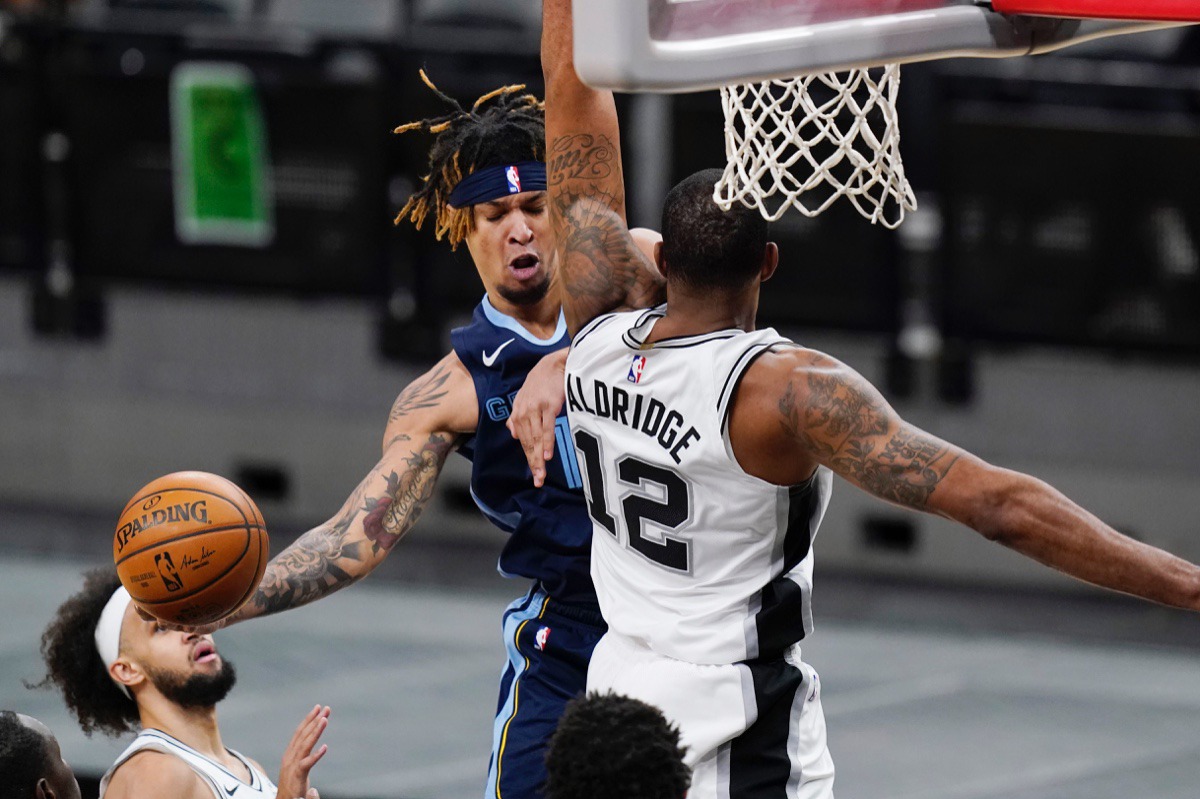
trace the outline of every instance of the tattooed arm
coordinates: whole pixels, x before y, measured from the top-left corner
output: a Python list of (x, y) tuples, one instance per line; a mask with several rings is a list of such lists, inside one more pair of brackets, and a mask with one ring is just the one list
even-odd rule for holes
[(1122, 535), (1047, 484), (1028, 475), (996, 467), (903, 421), (871, 383), (842, 363), (815, 351), (797, 349), (764, 354), (748, 369), (736, 396), (730, 419), (730, 437), (739, 463), (751, 474), (780, 485), (796, 484), (810, 476), (817, 465), (825, 465), (861, 489), (898, 505), (935, 514), (963, 523), (994, 541), (1078, 579), (1169, 605), (1200, 610), (1200, 569), (1175, 556)]
[(593, 89), (581, 82), (574, 69), (571, 0), (543, 0), (542, 60), (546, 86), (547, 169), (550, 217), (556, 240), (558, 290), (572, 335), (594, 317), (621, 307), (648, 307), (665, 300), (664, 283), (651, 259), (642, 254), (626, 225), (624, 185), (616, 108), (612, 93)]
[(456, 448), (462, 436), (474, 431), (479, 420), (473, 379), (453, 352), (403, 390), (393, 405), (383, 440), (383, 456), (332, 518), (307, 532), (270, 561), (257, 591), (243, 608), (218, 627), (294, 608), (318, 599), (362, 579), (374, 569), (417, 521), (429, 500), (447, 456)]

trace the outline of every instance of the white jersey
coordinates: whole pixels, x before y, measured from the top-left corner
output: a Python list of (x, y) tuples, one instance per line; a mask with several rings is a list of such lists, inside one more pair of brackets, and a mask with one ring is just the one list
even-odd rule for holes
[(99, 798), (103, 799), (113, 774), (122, 764), (141, 751), (155, 751), (177, 756), (189, 765), (209, 787), (216, 799), (276, 799), (276, 785), (246, 758), (233, 750), (226, 750), (245, 765), (251, 775), (249, 784), (222, 765), (160, 730), (146, 729), (141, 732), (105, 774), (100, 783)]
[(779, 487), (747, 474), (737, 462), (728, 439), (727, 418), (733, 394), (750, 363), (771, 347), (796, 345), (769, 329), (748, 333), (733, 329), (643, 344), (663, 309), (613, 314), (594, 321), (575, 338), (566, 365), (568, 411), (593, 521), (592, 573), (603, 615), (612, 631), (667, 657), (699, 664), (728, 664), (781, 654), (811, 631), (812, 542), (829, 500), (832, 477), (824, 467), (800, 487)]

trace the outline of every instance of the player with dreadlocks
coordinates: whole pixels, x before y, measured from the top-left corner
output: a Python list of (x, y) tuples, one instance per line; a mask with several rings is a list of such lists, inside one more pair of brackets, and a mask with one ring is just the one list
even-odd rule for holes
[[(498, 559), (500, 572), (532, 582), (527, 593), (508, 607), (502, 620), (508, 660), (501, 682), (486, 795), (495, 799), (529, 799), (540, 796), (545, 775), (544, 750), (567, 701), (584, 690), (591, 649), (605, 630), (590, 577), (591, 527), (574, 450), (564, 435), (557, 456), (532, 473), (521, 444), (513, 440), (516, 429), (538, 434), (524, 439), (550, 450), (556, 446), (555, 429), (566, 431), (562, 371), (569, 338), (555, 284), (554, 246), (547, 217), (544, 106), (519, 86), (508, 86), (482, 96), (468, 109), (437, 89), (422, 71), (421, 78), (449, 108), (445, 115), (400, 126), (395, 131), (434, 134), (429, 172), (397, 216), (420, 227), (432, 216), (436, 235), (454, 247), (465, 241), (485, 290), (469, 324), (452, 332), (453, 350), (397, 396), (384, 433), (382, 457), (333, 518), (303, 535), (270, 562), (256, 595), (227, 624), (304, 605), (362, 579), (380, 563), (414, 524), (432, 495), (447, 456), (456, 449), (472, 461), (471, 493), (484, 515), (511, 535)], [(645, 256), (620, 288), (635, 302), (652, 302), (661, 290), (662, 281)], [(638, 234), (649, 252), (657, 236), (646, 231)]]

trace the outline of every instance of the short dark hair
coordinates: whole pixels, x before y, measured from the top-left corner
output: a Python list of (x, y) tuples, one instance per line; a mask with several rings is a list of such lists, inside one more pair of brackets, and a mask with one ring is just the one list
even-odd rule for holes
[(609, 692), (591, 694), (570, 701), (550, 742), (546, 757), (547, 777), (544, 792), (545, 799), (683, 799), (690, 785), (691, 771), (685, 764), (678, 728), (668, 723), (661, 711), (645, 702)]
[(768, 224), (758, 211), (737, 203), (728, 211), (722, 211), (713, 198), (714, 187), (723, 173), (717, 169), (707, 169), (689, 176), (670, 190), (664, 203), (661, 229), (663, 258), (670, 268), (668, 279), (673, 276), (696, 288), (741, 288), (761, 269), (768, 238)]
[(24, 724), (15, 712), (8, 710), (0, 710), (0, 787), (0, 794), (6, 799), (34, 799), (37, 781), (43, 776), (49, 755), (45, 738)]
[(121, 583), (112, 567), (104, 567), (85, 573), (84, 588), (59, 607), (54, 618), (44, 631), (41, 642), (41, 652), (48, 671), (37, 687), (44, 687), (52, 683), (60, 690), (68, 707), (78, 720), (84, 732), (89, 736), (97, 729), (108, 735), (116, 736), (138, 730), (139, 715), (136, 703), (122, 692), (112, 680), (97, 650), (94, 639), (95, 630), (105, 606)]

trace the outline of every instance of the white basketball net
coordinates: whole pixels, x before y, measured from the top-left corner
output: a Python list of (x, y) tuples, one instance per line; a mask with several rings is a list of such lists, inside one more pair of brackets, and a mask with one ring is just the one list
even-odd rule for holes
[(894, 230), (903, 221), (906, 211), (916, 210), (916, 199), (905, 175), (899, 148), (900, 137), (896, 105), (899, 89), (899, 64), (722, 88), (728, 163), (713, 199), (727, 211), (736, 200), (758, 210), (770, 221), (778, 220), (790, 206), (812, 218), (825, 210), (839, 197), (846, 196), (864, 217)]

